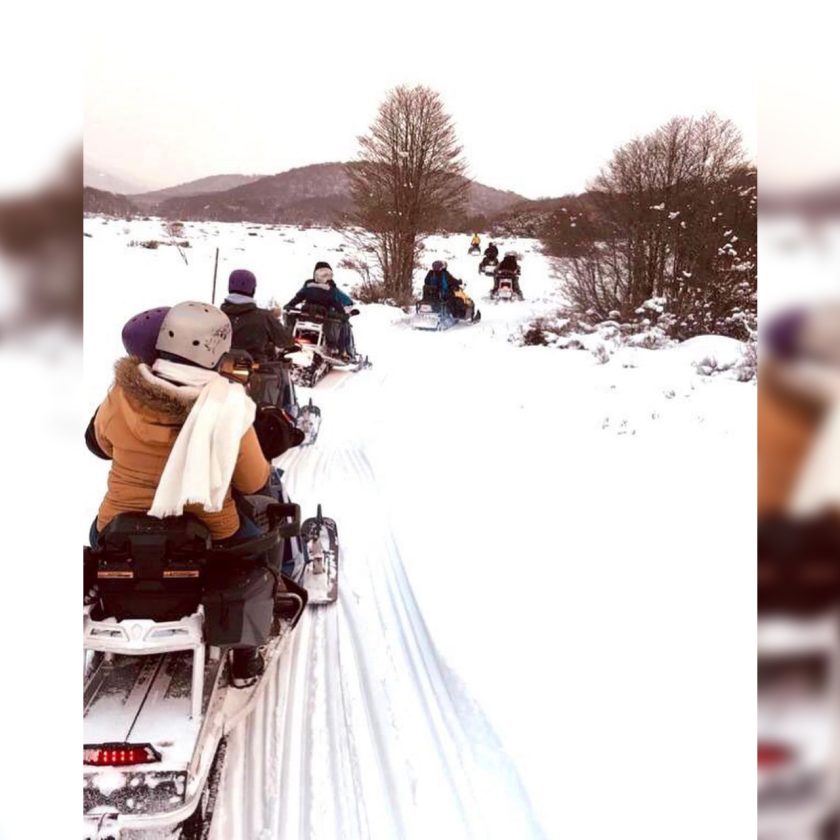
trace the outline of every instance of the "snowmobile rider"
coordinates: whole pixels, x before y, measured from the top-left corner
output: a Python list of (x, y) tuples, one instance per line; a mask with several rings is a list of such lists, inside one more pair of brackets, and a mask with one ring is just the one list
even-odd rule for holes
[(297, 349), (291, 333), (279, 320), (276, 312), (258, 308), (254, 299), (257, 282), (255, 275), (247, 269), (236, 269), (230, 273), (228, 284), (228, 294), (220, 309), (229, 317), (232, 327), (232, 349), (246, 351), (256, 361), (270, 361), (275, 359), (278, 351)]
[(486, 265), (490, 263), (498, 263), (498, 247), (491, 241), (487, 248), (485, 249), (483, 257), (479, 265), (479, 271), (481, 272)]
[(352, 328), (349, 322), (349, 316), (360, 314), (352, 298), (340, 289), (337, 286), (334, 280), (330, 278), (329, 283), (338, 302), (343, 306), (344, 310), (348, 317), (346, 324), (346, 333), (343, 338), (345, 342), (344, 346), (345, 352), (350, 358), (356, 355)]
[(497, 268), (494, 274), (494, 285), (490, 295), (495, 295), (498, 290), (500, 275), (508, 277), (512, 280), (514, 292), (521, 298), (523, 297), (519, 285), (519, 279), (521, 271), (521, 267), (519, 266), (516, 253), (511, 251), (506, 253), (502, 261)]
[(474, 251), (480, 251), (481, 240), (479, 235), (477, 233), (473, 233), (470, 244), (470, 252)]
[(448, 300), (450, 289), (450, 283), (455, 278), (451, 278), (447, 271), (447, 263), (437, 259), (433, 263), (424, 280), (424, 299), (428, 299), (433, 296), (437, 299)]
[(299, 305), (313, 305), (322, 307), (327, 310), (329, 318), (326, 325), (338, 327), (330, 337), (330, 343), (336, 346), (345, 357), (350, 357), (351, 339), (349, 320), (344, 301), (350, 299), (338, 290), (334, 282), (332, 268), (327, 262), (318, 261), (313, 271), (313, 275), (285, 306), (287, 311)]
[(424, 299), (428, 299), (429, 291), (434, 290), (438, 298), (446, 301), (451, 313), (455, 318), (477, 320), (481, 316), (476, 312), (474, 304), (462, 287), (462, 281), (449, 274), (446, 261), (437, 260), (432, 263), (432, 267), (424, 280)]
[[(93, 436), (100, 451), (112, 461), (105, 495), (90, 531), (91, 545), (96, 546), (103, 529), (121, 512), (143, 512), (159, 519), (191, 512), (206, 524), (215, 543), (227, 545), (260, 536), (259, 527), (238, 513), (231, 490), (256, 495), (269, 481), (270, 469), (253, 426), (256, 408), (241, 385), (223, 378), (217, 370), (225, 354), (231, 349), (232, 323), (222, 311), (208, 304), (190, 301), (163, 311), (162, 320), (141, 318), (134, 326), (134, 345), (147, 350), (155, 333), (154, 359), (126, 356), (117, 361), (113, 386), (93, 418)], [(235, 649), (233, 657), (234, 678), (243, 685), (253, 681), (265, 666), (256, 648)]]

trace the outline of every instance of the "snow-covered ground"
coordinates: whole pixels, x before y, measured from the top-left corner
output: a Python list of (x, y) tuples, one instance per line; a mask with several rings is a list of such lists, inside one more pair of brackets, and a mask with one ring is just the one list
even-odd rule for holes
[[(312, 393), (324, 416), (317, 446), (281, 457), (292, 496), (308, 514), (318, 501), (338, 523), (344, 553), (339, 604), (308, 613), (252, 719), (231, 741), (214, 839), (602, 837), (617, 818), (663, 837), (692, 800), (653, 790), (647, 802), (630, 795), (633, 754), (616, 754), (614, 745), (650, 750), (649, 727), (674, 731), (675, 738), (655, 740), (664, 767), (715, 748), (682, 720), (681, 703), (720, 637), (712, 613), (746, 597), (721, 585), (730, 564), (745, 562), (720, 537), (748, 519), (754, 506), (755, 386), (723, 376), (700, 376), (694, 365), (710, 355), (733, 353), (731, 342), (705, 337), (668, 350), (623, 349), (602, 365), (590, 351), (516, 346), (507, 339), (528, 318), (553, 311), (562, 299), (550, 265), (530, 239), (502, 243), (523, 253), (523, 302), (496, 304), (484, 300), (492, 281), (477, 274), (478, 258), (466, 256), (468, 237), (430, 238), (427, 259), (445, 258), (484, 313), (480, 324), (438, 334), (412, 331), (399, 309), (367, 305), (354, 321), (356, 344), (374, 366), (356, 375), (330, 374)], [(184, 259), (174, 247), (129, 247), (130, 240), (164, 239), (160, 221), (124, 222), (85, 219), (85, 393), (92, 411), (108, 387), (124, 320), (143, 308), (210, 297), (215, 247), (220, 247), (217, 305), (231, 269), (248, 267), (258, 275), (258, 300), (289, 300), (320, 258), (332, 263), (340, 286), (354, 286), (354, 275), (340, 269), (341, 235), (331, 231), (204, 223), (186, 224)], [(85, 487), (92, 519), (102, 494), (107, 465), (90, 462)], [(715, 592), (706, 623), (686, 628), (686, 601)], [(673, 673), (673, 690), (651, 697), (646, 684), (661, 686), (660, 668)], [(646, 611), (651, 589), (662, 591), (661, 607)], [(637, 608), (633, 594), (648, 593)]]

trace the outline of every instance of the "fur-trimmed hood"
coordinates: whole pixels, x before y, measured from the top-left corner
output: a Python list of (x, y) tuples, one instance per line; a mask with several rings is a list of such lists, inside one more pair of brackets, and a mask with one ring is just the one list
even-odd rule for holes
[(131, 356), (126, 356), (118, 360), (115, 365), (115, 384), (121, 388), (133, 408), (153, 421), (158, 419), (166, 426), (184, 423), (197, 397), (194, 389), (181, 388), (152, 376), (140, 369), (141, 359)]

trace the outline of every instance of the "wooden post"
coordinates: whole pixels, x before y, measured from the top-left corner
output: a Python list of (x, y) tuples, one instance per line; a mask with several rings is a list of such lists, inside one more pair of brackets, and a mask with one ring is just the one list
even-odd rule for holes
[(215, 305), (216, 284), (217, 280), (217, 274), (219, 254), (219, 249), (217, 246), (215, 254), (215, 260), (213, 276), (213, 284), (212, 291), (211, 304)]

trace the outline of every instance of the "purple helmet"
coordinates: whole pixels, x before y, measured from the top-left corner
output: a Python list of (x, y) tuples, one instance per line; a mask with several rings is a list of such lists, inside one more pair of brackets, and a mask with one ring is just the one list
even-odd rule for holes
[(229, 277), (228, 288), (229, 293), (238, 293), (253, 297), (256, 289), (256, 278), (253, 272), (245, 269), (237, 269), (232, 271)]
[(767, 326), (764, 330), (764, 337), (771, 350), (780, 358), (790, 359), (796, 356), (799, 348), (799, 341), (806, 318), (806, 310), (797, 308), (776, 316)]
[(147, 364), (151, 365), (157, 357), (155, 347), (163, 320), (169, 311), (170, 307), (158, 307), (140, 313), (132, 317), (124, 326), (122, 332), (122, 339), (125, 349), (129, 355), (138, 357)]
[(446, 269), (447, 265), (445, 261), (437, 260), (432, 263), (432, 270), (436, 272), (441, 272)]

